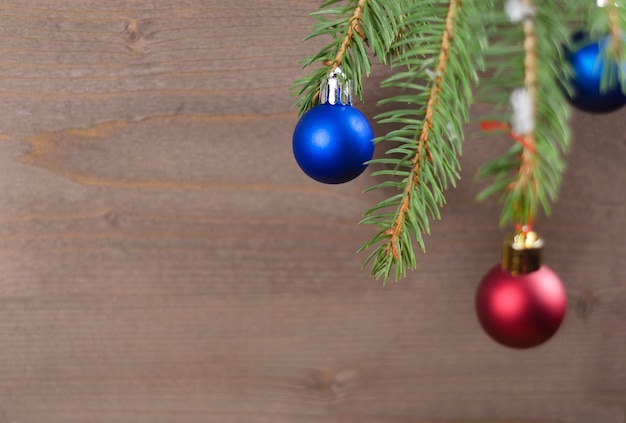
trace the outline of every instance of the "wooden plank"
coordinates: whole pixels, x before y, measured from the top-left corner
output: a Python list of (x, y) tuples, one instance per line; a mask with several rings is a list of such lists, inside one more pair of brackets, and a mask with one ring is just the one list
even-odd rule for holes
[[(287, 88), (298, 75), (297, 60), (320, 44), (300, 42), (313, 22), (307, 15), (319, 1), (241, 0), (235, 2), (199, 1), (70, 1), (23, 0), (0, 2), (0, 129), (0, 422), (45, 422), (394, 423), (474, 422), (487, 423), (623, 423), (626, 416), (626, 334), (624, 330), (626, 287), (621, 273), (626, 255), (623, 165), (626, 155), (623, 110), (608, 116), (574, 115), (575, 142), (560, 200), (552, 217), (539, 223), (548, 244), (547, 260), (566, 283), (570, 307), (563, 328), (551, 343), (524, 353), (497, 346), (482, 333), (473, 315), (473, 292), (484, 272), (498, 260), (501, 231), (497, 228), (498, 206), (473, 202), (481, 184), (471, 179), (478, 166), (510, 143), (507, 139), (468, 140), (463, 159), (463, 181), (449, 195), (442, 222), (434, 222), (427, 252), (407, 280), (383, 286), (360, 269), (365, 256), (353, 253), (372, 235), (372, 229), (355, 225), (364, 211), (386, 193), (361, 194), (373, 181), (366, 175), (344, 186), (323, 186), (305, 178), (291, 156), (290, 135), (297, 120)], [(366, 87), (367, 104), (358, 106), (371, 118), (382, 93), (377, 85), (387, 72), (377, 66)]]

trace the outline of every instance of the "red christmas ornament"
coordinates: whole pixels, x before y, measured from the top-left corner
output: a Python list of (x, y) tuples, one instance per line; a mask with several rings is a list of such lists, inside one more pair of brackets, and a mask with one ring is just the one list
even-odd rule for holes
[(534, 232), (518, 234), (504, 244), (502, 263), (492, 269), (483, 279), (478, 288), (475, 301), (476, 311), (479, 321), (486, 333), (496, 341), (506, 346), (514, 348), (529, 348), (542, 344), (556, 333), (564, 318), (566, 307), (566, 293), (558, 276), (549, 268), (540, 262), (540, 250), (543, 244)]

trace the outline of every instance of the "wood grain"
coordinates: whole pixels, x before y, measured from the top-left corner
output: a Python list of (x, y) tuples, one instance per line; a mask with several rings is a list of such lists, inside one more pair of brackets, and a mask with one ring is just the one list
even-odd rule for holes
[[(354, 253), (373, 233), (355, 222), (385, 193), (361, 194), (373, 181), (366, 175), (344, 186), (323, 186), (306, 179), (292, 159), (290, 134), (297, 119), (288, 87), (299, 74), (298, 60), (318, 47), (317, 41), (302, 43), (313, 21), (307, 15), (321, 3), (315, 0), (164, 1), (112, 0), (20, 0), (0, 2), (0, 423), (120, 423), (125, 422), (314, 423), (624, 423), (626, 419), (626, 285), (623, 275), (626, 252), (626, 209), (623, 164), (626, 159), (626, 109), (607, 116), (573, 115), (574, 144), (559, 202), (552, 216), (538, 225), (548, 244), (546, 258), (568, 286), (569, 310), (563, 328), (550, 343), (528, 352), (513, 351), (494, 344), (481, 331), (473, 315), (473, 293), (483, 273), (498, 260), (501, 231), (497, 228), (498, 206), (492, 202), (474, 203), (481, 184), (472, 178), (478, 166), (510, 143), (505, 139), (467, 140), (463, 160), (463, 181), (449, 195), (442, 222), (435, 222), (417, 271), (401, 282), (383, 286), (360, 268), (365, 257)], [(370, 117), (376, 114), (375, 100), (383, 95), (377, 85), (387, 71), (376, 67), (365, 88), (367, 102), (359, 106)]]

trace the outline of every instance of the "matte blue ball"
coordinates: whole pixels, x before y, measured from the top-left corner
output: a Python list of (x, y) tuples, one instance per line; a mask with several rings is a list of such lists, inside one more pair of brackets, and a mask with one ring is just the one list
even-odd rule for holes
[(320, 182), (330, 184), (337, 184), (349, 181), (360, 175), (367, 167), (365, 163), (372, 159), (374, 151), (373, 139), (374, 135), (372, 128), (365, 116), (357, 109), (351, 106), (337, 105), (326, 104), (317, 105), (302, 116), (295, 128), (293, 136), (293, 150), (296, 161), (301, 168), (309, 177)]
[[(616, 76), (611, 85), (613, 87), (603, 93), (600, 89), (601, 77), (604, 71), (604, 65), (609, 66), (605, 61), (602, 54), (602, 49), (609, 41), (608, 37), (598, 41), (588, 40), (584, 34), (579, 32), (573, 36), (574, 43), (582, 46), (573, 51), (566, 51), (567, 58), (573, 68), (574, 76), (570, 81), (574, 91), (573, 97), (569, 97), (570, 104), (581, 110), (592, 113), (607, 113), (619, 109), (626, 104), (626, 97), (622, 92), (621, 87)], [(616, 68), (611, 70), (613, 75), (618, 75), (619, 68), (613, 63), (609, 65)]]

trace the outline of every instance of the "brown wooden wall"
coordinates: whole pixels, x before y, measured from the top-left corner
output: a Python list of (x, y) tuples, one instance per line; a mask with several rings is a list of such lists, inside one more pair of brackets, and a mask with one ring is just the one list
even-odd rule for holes
[[(482, 185), (472, 177), (479, 165), (509, 144), (509, 139), (467, 139), (463, 160), (463, 182), (449, 195), (442, 222), (434, 222), (426, 255), (419, 256), (419, 268), (405, 280), (384, 286), (360, 269), (365, 256), (354, 251), (373, 235), (372, 228), (356, 226), (364, 211), (388, 193), (361, 194), (373, 181), (368, 175), (341, 186), (320, 185), (303, 176), (291, 156), (291, 133), (297, 119), (287, 89), (300, 72), (297, 60), (315, 51), (320, 41), (302, 43), (313, 21), (308, 16), (322, 0), (0, 0), (0, 423), (194, 423), (460, 423), (624, 423), (626, 419), (626, 211), (624, 165), (626, 158), (626, 109), (607, 116), (573, 115), (574, 144), (559, 202), (551, 218), (540, 221), (539, 230), (547, 240), (546, 260), (566, 284), (570, 306), (562, 330), (546, 346), (522, 352), (499, 347), (482, 333), (473, 314), (473, 293), (483, 273), (498, 260), (502, 232), (497, 226), (499, 210), (494, 201), (478, 204), (473, 200)], [(358, 107), (373, 117), (384, 70), (376, 67), (365, 88), (367, 103)]]

